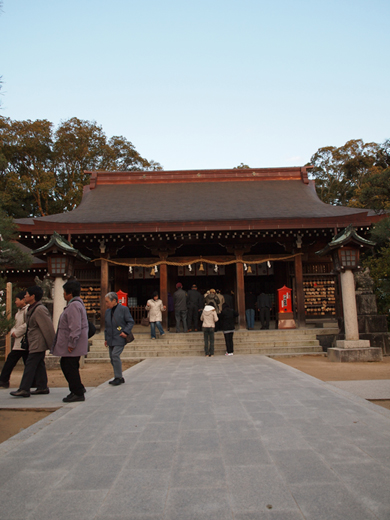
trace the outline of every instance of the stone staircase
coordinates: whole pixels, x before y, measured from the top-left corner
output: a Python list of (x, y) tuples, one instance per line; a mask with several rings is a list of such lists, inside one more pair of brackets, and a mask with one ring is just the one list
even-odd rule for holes
[[(269, 356), (289, 356), (313, 354), (320, 355), (324, 353), (317, 338), (320, 329), (304, 328), (291, 330), (262, 330), (256, 331), (239, 330), (234, 333), (234, 354), (261, 354)], [(157, 336), (157, 340), (152, 340), (148, 329), (143, 328), (133, 331), (136, 340), (126, 346), (120, 358), (124, 361), (140, 360), (151, 357), (184, 356), (204, 356), (204, 351), (203, 333), (199, 332), (180, 334), (166, 332), (163, 337)], [(90, 351), (86, 359), (86, 363), (108, 362), (109, 358), (108, 350), (104, 345), (104, 333), (99, 333), (92, 337)], [(224, 355), (226, 350), (223, 332), (216, 332), (215, 337), (215, 355)]]

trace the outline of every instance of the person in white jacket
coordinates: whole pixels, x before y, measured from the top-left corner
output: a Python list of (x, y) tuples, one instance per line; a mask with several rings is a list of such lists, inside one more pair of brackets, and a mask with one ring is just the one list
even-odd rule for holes
[(162, 318), (162, 312), (166, 311), (166, 306), (164, 306), (162, 301), (159, 297), (158, 292), (154, 292), (152, 299), (148, 300), (145, 308), (149, 311), (148, 314), (151, 330), (151, 337), (154, 341), (156, 338), (156, 325), (162, 337), (165, 333), (161, 324)]
[(26, 321), (26, 314), (28, 307), (24, 299), (25, 297), (26, 291), (21, 291), (15, 295), (15, 304), (18, 309), (15, 318), (15, 324), (10, 332), (13, 343), (13, 346), (11, 351), (7, 357), (0, 375), (0, 388), (9, 388), (9, 383), (11, 374), (18, 361), (22, 358), (25, 365), (28, 355), (28, 351), (21, 348), (20, 343), (26, 331), (27, 326)]
[(218, 320), (218, 317), (216, 309), (213, 305), (206, 304), (203, 311), (200, 319), (203, 322), (202, 326), (204, 337), (204, 342), (205, 356), (212, 357), (214, 354), (214, 338), (215, 324)]

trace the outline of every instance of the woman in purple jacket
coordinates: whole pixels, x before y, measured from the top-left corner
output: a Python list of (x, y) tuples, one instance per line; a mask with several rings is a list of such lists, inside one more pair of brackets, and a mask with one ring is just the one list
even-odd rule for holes
[(87, 314), (82, 300), (80, 297), (80, 283), (77, 281), (68, 281), (63, 285), (64, 293), (64, 297), (67, 302), (67, 306), (64, 310), (59, 319), (57, 333), (51, 351), (52, 354), (61, 357), (60, 365), (64, 375), (69, 385), (70, 394), (62, 400), (64, 402), (70, 402), (85, 401), (85, 388), (81, 381), (79, 370), (79, 364), (80, 356), (88, 354), (88, 325)]

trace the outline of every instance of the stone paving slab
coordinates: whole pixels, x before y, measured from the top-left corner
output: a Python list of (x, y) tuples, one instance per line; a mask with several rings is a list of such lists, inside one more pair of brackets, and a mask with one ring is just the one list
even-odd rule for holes
[[(32, 395), (28, 398), (10, 396), (10, 392), (18, 389), (16, 388), (3, 389), (3, 387), (0, 391), (0, 409), (15, 409), (38, 410), (55, 410), (65, 405), (62, 400), (65, 397), (69, 394), (69, 388), (51, 388), (49, 394), (43, 395)], [(92, 391), (95, 387), (87, 387), (87, 393)]]
[(0, 445), (0, 517), (9, 520), (220, 520), (369, 520), (390, 518), (390, 495), (387, 490), (390, 474), (390, 411), (266, 357), (237, 355), (233, 357), (148, 359), (125, 371), (126, 384), (115, 388), (105, 383), (87, 394), (85, 402), (67, 405)]
[(390, 400), (390, 379), (386, 380), (374, 380), (352, 381), (333, 381), (328, 383), (340, 389), (344, 390), (353, 394), (361, 397), (365, 399), (378, 400)]

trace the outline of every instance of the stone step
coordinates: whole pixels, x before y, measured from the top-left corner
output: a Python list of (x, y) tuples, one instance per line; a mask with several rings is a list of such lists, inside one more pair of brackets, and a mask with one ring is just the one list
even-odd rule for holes
[[(317, 354), (323, 354), (322, 348), (316, 336), (318, 332), (325, 329), (294, 329), (292, 330), (280, 330), (250, 331), (244, 330), (236, 331), (234, 337), (234, 348), (236, 354), (261, 354), (270, 356), (289, 355), (302, 355), (306, 353)], [(121, 357), (123, 361), (137, 360), (152, 357), (183, 356), (203, 356), (205, 351), (202, 332), (185, 334), (167, 333), (162, 337), (157, 336), (157, 340), (151, 340), (149, 330), (142, 329), (134, 332), (136, 340), (130, 344), (126, 345)], [(109, 358), (108, 350), (104, 345), (104, 334), (99, 333), (93, 337), (89, 353), (86, 361), (90, 363), (95, 362), (107, 362)], [(216, 332), (215, 337), (215, 355), (223, 355), (226, 349), (223, 332)]]
[[(191, 350), (203, 348), (204, 343), (202, 342), (187, 344), (182, 344), (170, 345), (161, 341), (157, 340), (156, 341), (144, 342), (135, 344), (135, 342), (125, 347), (125, 352), (134, 352), (145, 349), (150, 351), (171, 350), (180, 350), (184, 349)], [(304, 341), (299, 341), (259, 342), (250, 342), (244, 343), (234, 342), (234, 344), (236, 349), (245, 348), (256, 348), (293, 347), (314, 347), (319, 345), (318, 340), (308, 340)], [(102, 346), (95, 346), (89, 350), (91, 354), (108, 352), (106, 347)], [(225, 347), (225, 341), (215, 341), (215, 346)]]
[[(290, 356), (310, 354), (322, 355), (324, 354), (321, 347), (313, 347), (303, 350), (299, 347), (279, 348), (271, 347), (273, 348), (264, 348), (254, 349), (250, 348), (244, 349), (235, 349), (235, 355), (244, 355), (257, 354), (271, 356)], [(122, 361), (130, 361), (143, 359), (153, 357), (204, 356), (204, 349), (191, 350), (187, 349), (186, 350), (168, 351), (156, 351), (142, 350), (132, 353), (124, 351), (121, 357)], [(109, 362), (109, 357), (107, 352), (106, 355), (90, 357), (89, 354), (85, 362), (90, 363)], [(215, 348), (215, 355), (225, 355), (225, 348)]]

